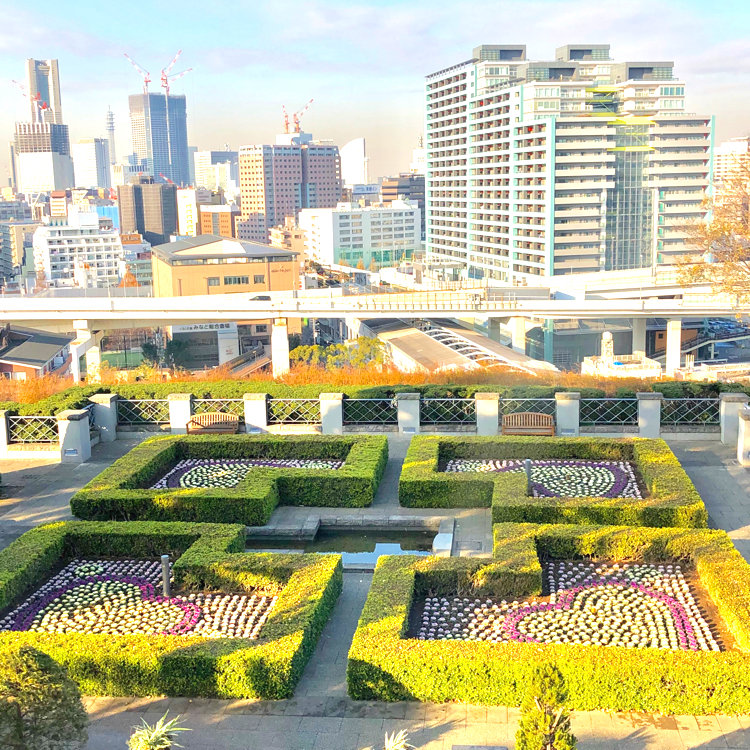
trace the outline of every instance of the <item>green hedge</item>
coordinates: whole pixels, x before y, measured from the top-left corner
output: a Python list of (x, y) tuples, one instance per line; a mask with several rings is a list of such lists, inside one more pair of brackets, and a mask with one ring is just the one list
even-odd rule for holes
[(162, 635), (58, 634), (26, 632), (0, 632), (0, 643), (22, 643), (37, 647), (62, 665), (86, 694), (117, 695), (156, 695), (278, 699), (290, 698), (342, 588), (340, 555), (296, 555), (244, 554), (244, 529), (238, 525), (140, 522), (68, 522), (39, 527), (26, 533), (0, 553), (0, 610), (10, 606), (68, 559), (81, 556), (110, 557), (153, 557), (166, 552), (178, 557), (173, 566), (176, 592), (217, 590), (231, 592), (258, 588), (279, 596), (258, 639), (211, 639)]
[[(492, 507), (493, 522), (574, 523), (620, 524), (654, 526), (706, 527), (707, 513), (701, 497), (665, 441), (639, 438), (614, 439), (592, 438), (477, 437), (469, 436), (454, 437), (421, 435), (412, 439), (404, 463), (399, 483), (400, 505), (411, 507)], [(450, 459), (544, 459), (545, 458), (632, 461), (648, 491), (645, 499), (580, 497), (576, 498), (532, 497), (526, 494), (525, 477), (520, 473), (448, 473), (441, 470)]]
[[(557, 525), (503, 524), (495, 526), (495, 561), (489, 564), (478, 559), (381, 557), (349, 653), (347, 676), (349, 693), (354, 699), (452, 701), (489, 705), (519, 705), (532, 672), (538, 664), (552, 663), (562, 671), (570, 698), (570, 707), (579, 710), (628, 710), (683, 714), (744, 713), (750, 709), (750, 568), (723, 531), (704, 530)], [(491, 643), (480, 641), (422, 641), (405, 637), (412, 600), (428, 592), (472, 594), (510, 599), (539, 593), (542, 584), (538, 555), (566, 559), (578, 557), (614, 560), (679, 561), (695, 571), (741, 650), (698, 652), (559, 644)]]
[[(400, 392), (418, 392), (427, 397), (471, 397), (477, 392), (498, 392), (502, 398), (552, 398), (557, 391), (579, 391), (584, 398), (604, 397), (605, 391), (595, 388), (582, 388), (546, 385), (509, 385), (499, 384), (461, 385), (456, 384), (436, 385), (415, 385), (395, 384), (383, 386), (345, 386), (320, 384), (293, 386), (261, 380), (238, 380), (220, 381), (192, 381), (175, 383), (100, 385), (75, 386), (49, 397), (30, 404), (11, 402), (0, 402), (0, 408), (24, 415), (53, 415), (63, 410), (80, 408), (86, 405), (90, 395), (105, 392), (116, 392), (124, 398), (133, 399), (165, 398), (172, 393), (192, 393), (195, 398), (242, 398), (244, 393), (267, 393), (276, 398), (317, 398), (322, 392), (342, 392), (353, 398), (390, 398)], [(690, 383), (679, 381), (668, 381), (653, 384), (653, 391), (661, 391), (668, 398), (691, 397), (712, 397), (726, 391), (750, 393), (750, 387), (741, 384), (725, 383)], [(621, 388), (617, 392), (618, 397), (634, 397), (634, 392)]]
[[(158, 436), (144, 441), (97, 476), (72, 497), (70, 506), (74, 515), (87, 520), (173, 520), (264, 525), (278, 504), (335, 507), (362, 507), (370, 505), (387, 463), (388, 445), (386, 436), (259, 435)], [(186, 458), (295, 458), (299, 459), (320, 458), (345, 460), (344, 466), (337, 470), (278, 468), (253, 468), (235, 488), (165, 489), (147, 489), (178, 461)]]

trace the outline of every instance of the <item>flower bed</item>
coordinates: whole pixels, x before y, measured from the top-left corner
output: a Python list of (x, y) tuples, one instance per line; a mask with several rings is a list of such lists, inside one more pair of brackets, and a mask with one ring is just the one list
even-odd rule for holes
[[(566, 680), (571, 708), (649, 711), (668, 713), (743, 713), (750, 710), (750, 568), (723, 531), (706, 530), (507, 523), (495, 525), (494, 561), (460, 558), (381, 557), (349, 653), (347, 676), (349, 694), (356, 699), (451, 701), (484, 705), (519, 705), (535, 667), (548, 662), (558, 667)], [(481, 615), (494, 613), (497, 637), (481, 637)], [(540, 601), (546, 586), (551, 575), (554, 601)], [(418, 602), (433, 599), (424, 625)], [(558, 617), (565, 615), (565, 626), (576, 626), (567, 641)], [(708, 611), (716, 630), (708, 627), (700, 610)], [(631, 617), (632, 625), (624, 629), (621, 621)], [(462, 630), (467, 623), (475, 626), (474, 633)]]
[(227, 460), (217, 459), (185, 459), (178, 462), (176, 466), (152, 485), (150, 489), (176, 488), (236, 487), (253, 467), (336, 470), (341, 468), (345, 462), (339, 460), (311, 459), (231, 459)]
[(93, 633), (161, 635), (193, 635), (210, 638), (257, 638), (278, 597), (246, 592), (240, 594), (202, 593), (168, 597), (160, 596), (161, 566), (160, 561), (75, 559), (27, 598), (25, 602), (0, 620), (0, 630), (58, 633)]
[[(340, 593), (342, 577), (340, 555), (252, 554), (244, 553), (244, 529), (239, 525), (154, 522), (67, 522), (34, 528), (0, 552), (0, 612), (5, 611), (0, 642), (33, 645), (64, 666), (85, 693), (109, 695), (157, 695), (271, 699), (290, 697)], [(162, 553), (172, 556), (173, 595), (167, 599), (158, 595), (158, 564), (152, 561)]]
[[(401, 505), (412, 507), (492, 507), (493, 522), (574, 523), (622, 524), (659, 527), (676, 526), (697, 528), (707, 526), (707, 513), (702, 500), (671, 450), (663, 440), (641, 439), (494, 437), (461, 437), (418, 435), (412, 439), (404, 463), (399, 483), (399, 498)], [(530, 458), (542, 472), (543, 481), (537, 482), (532, 495), (527, 495), (526, 479), (519, 465)], [(576, 487), (570, 487), (566, 476), (573, 471)]]
[[(643, 499), (633, 464), (629, 462), (560, 460), (536, 460), (531, 462), (531, 488), (533, 497), (606, 497), (613, 498), (622, 497)], [(479, 459), (480, 460), (451, 459), (446, 466), (445, 472), (475, 472), (514, 473), (525, 472), (525, 462), (519, 459), (505, 460)]]
[(544, 565), (543, 580), (551, 588), (548, 601), (511, 602), (506, 600), (439, 596), (425, 598), (415, 633), (419, 640), (482, 640), (498, 643), (513, 641), (544, 644), (569, 643), (592, 645), (693, 650), (719, 650), (719, 645), (703, 615), (679, 564), (616, 564), (560, 561)]
[[(364, 507), (371, 503), (387, 462), (388, 448), (386, 436), (340, 436), (206, 435), (157, 437), (144, 441), (101, 473), (73, 496), (70, 506), (74, 515), (88, 520), (173, 520), (264, 525), (278, 504), (335, 507)], [(223, 476), (218, 479), (216, 467), (224, 465)], [(187, 461), (193, 462), (192, 467), (180, 474)], [(248, 462), (255, 462), (252, 471), (246, 470)]]

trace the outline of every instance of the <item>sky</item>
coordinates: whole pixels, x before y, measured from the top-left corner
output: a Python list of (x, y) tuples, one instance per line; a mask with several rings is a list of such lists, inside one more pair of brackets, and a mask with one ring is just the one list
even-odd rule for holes
[[(184, 52), (172, 72), (193, 69), (172, 86), (172, 92), (187, 95), (189, 143), (203, 150), (271, 142), (282, 129), (282, 104), (292, 113), (314, 98), (303, 120), (304, 130), (341, 145), (354, 138), (365, 136), (372, 178), (408, 170), (411, 151), (423, 129), (423, 76), (470, 58), (473, 47), (486, 43), (526, 44), (529, 59), (554, 59), (554, 48), (570, 43), (610, 43), (615, 60), (674, 60), (676, 75), (686, 81), (687, 110), (717, 116), (716, 140), (750, 134), (750, 3), (740, 0), (495, 0), (489, 3), (430, 0), (349, 0), (199, 1), (131, 0), (104, 3), (87, 0), (37, 0), (25, 2), (5, 0), (0, 33), (0, 139), (11, 141), (14, 121), (29, 119), (29, 105), (11, 80), (25, 81), (25, 58), (58, 58), (64, 120), (70, 127), (71, 140), (104, 135), (107, 106), (115, 112), (117, 156), (130, 151), (127, 95), (141, 92), (142, 80), (123, 55), (127, 53), (152, 75), (151, 91), (158, 91), (159, 72), (180, 48)], [(0, 149), (0, 180), (8, 171), (7, 149)]]

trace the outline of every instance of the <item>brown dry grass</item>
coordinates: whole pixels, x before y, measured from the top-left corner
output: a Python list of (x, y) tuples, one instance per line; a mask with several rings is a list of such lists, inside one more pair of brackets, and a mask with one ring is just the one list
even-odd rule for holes
[[(255, 373), (247, 379), (256, 381), (279, 382), (290, 386), (324, 384), (328, 386), (354, 386), (358, 385), (381, 386), (396, 384), (403, 385), (550, 385), (568, 388), (599, 388), (611, 396), (619, 387), (635, 391), (652, 389), (650, 382), (636, 379), (609, 379), (566, 372), (546, 374), (538, 377), (501, 368), (487, 368), (475, 371), (405, 373), (387, 366), (360, 369), (346, 368), (329, 370), (309, 365), (298, 365), (282, 378), (274, 379), (270, 373)], [(143, 367), (126, 373), (104, 366), (100, 370), (101, 384), (108, 385), (137, 382), (147, 384), (168, 381), (174, 383), (202, 381), (213, 382), (234, 379), (227, 368), (221, 367), (193, 374), (185, 372), (171, 373)], [(53, 375), (25, 381), (0, 380), (0, 401), (14, 401), (22, 403), (32, 403), (71, 387), (73, 380)]]

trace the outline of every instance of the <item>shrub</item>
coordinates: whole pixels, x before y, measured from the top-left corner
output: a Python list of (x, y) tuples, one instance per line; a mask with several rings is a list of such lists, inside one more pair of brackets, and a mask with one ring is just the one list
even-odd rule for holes
[(0, 606), (10, 606), (68, 559), (84, 557), (152, 557), (165, 552), (177, 558), (173, 565), (175, 591), (245, 591), (256, 588), (279, 596), (257, 640), (237, 639), (207, 639), (195, 636), (14, 632), (0, 632), (0, 646), (7, 644), (34, 646), (65, 667), (86, 694), (102, 695), (175, 695), (232, 698), (290, 698), (340, 593), (342, 580), (340, 555), (298, 555), (244, 554), (244, 528), (238, 525), (155, 522), (65, 522), (32, 529), (0, 552)]
[(516, 734), (516, 750), (576, 750), (576, 739), (571, 731), (570, 716), (564, 706), (567, 695), (562, 676), (556, 667), (549, 665), (543, 665), (536, 668), (531, 678), (521, 709), (519, 728)]
[[(401, 505), (412, 507), (492, 507), (493, 522), (575, 523), (622, 524), (656, 526), (706, 527), (707, 513), (702, 500), (677, 459), (664, 441), (638, 438), (618, 439), (588, 438), (476, 437), (421, 436), (412, 439), (404, 463), (399, 483), (399, 498)], [(499, 473), (445, 472), (441, 470), (450, 459), (518, 459), (522, 458), (540, 459), (544, 458), (629, 461), (633, 462), (645, 485), (647, 495), (644, 499), (582, 497), (568, 498), (527, 496), (525, 478), (521, 473)]]
[(0, 747), (21, 750), (74, 750), (86, 745), (88, 717), (82, 703), (78, 687), (66, 674), (64, 670), (47, 655), (32, 647), (14, 644), (0, 645)]
[[(465, 558), (381, 557), (349, 653), (347, 676), (349, 693), (354, 699), (452, 701), (486, 705), (520, 705), (535, 668), (548, 663), (557, 667), (565, 680), (571, 710), (655, 711), (678, 714), (741, 713), (750, 710), (750, 568), (724, 532), (705, 529), (650, 528), (561, 525), (496, 524), (494, 562)], [(407, 637), (412, 601), (428, 592), (497, 597), (508, 600), (541, 593), (541, 570), (538, 555), (554, 559), (588, 558), (614, 560), (678, 561), (694, 572), (710, 596), (721, 619), (740, 650), (714, 651), (677, 651), (586, 645), (444, 640), (422, 641)], [(516, 570), (526, 571), (520, 584), (514, 574)], [(491, 572), (495, 567), (505, 571), (505, 576)], [(491, 575), (481, 575), (489, 566)]]
[[(144, 441), (93, 479), (71, 499), (71, 509), (75, 516), (89, 520), (174, 520), (264, 525), (278, 504), (335, 507), (362, 507), (370, 505), (387, 463), (387, 436), (289, 436), (207, 435), (203, 436), (171, 436), (154, 438)], [(253, 468), (235, 488), (165, 489), (147, 489), (157, 478), (164, 475), (177, 461), (187, 458), (205, 459), (212, 458), (321, 458), (346, 460), (339, 470), (277, 468)]]

